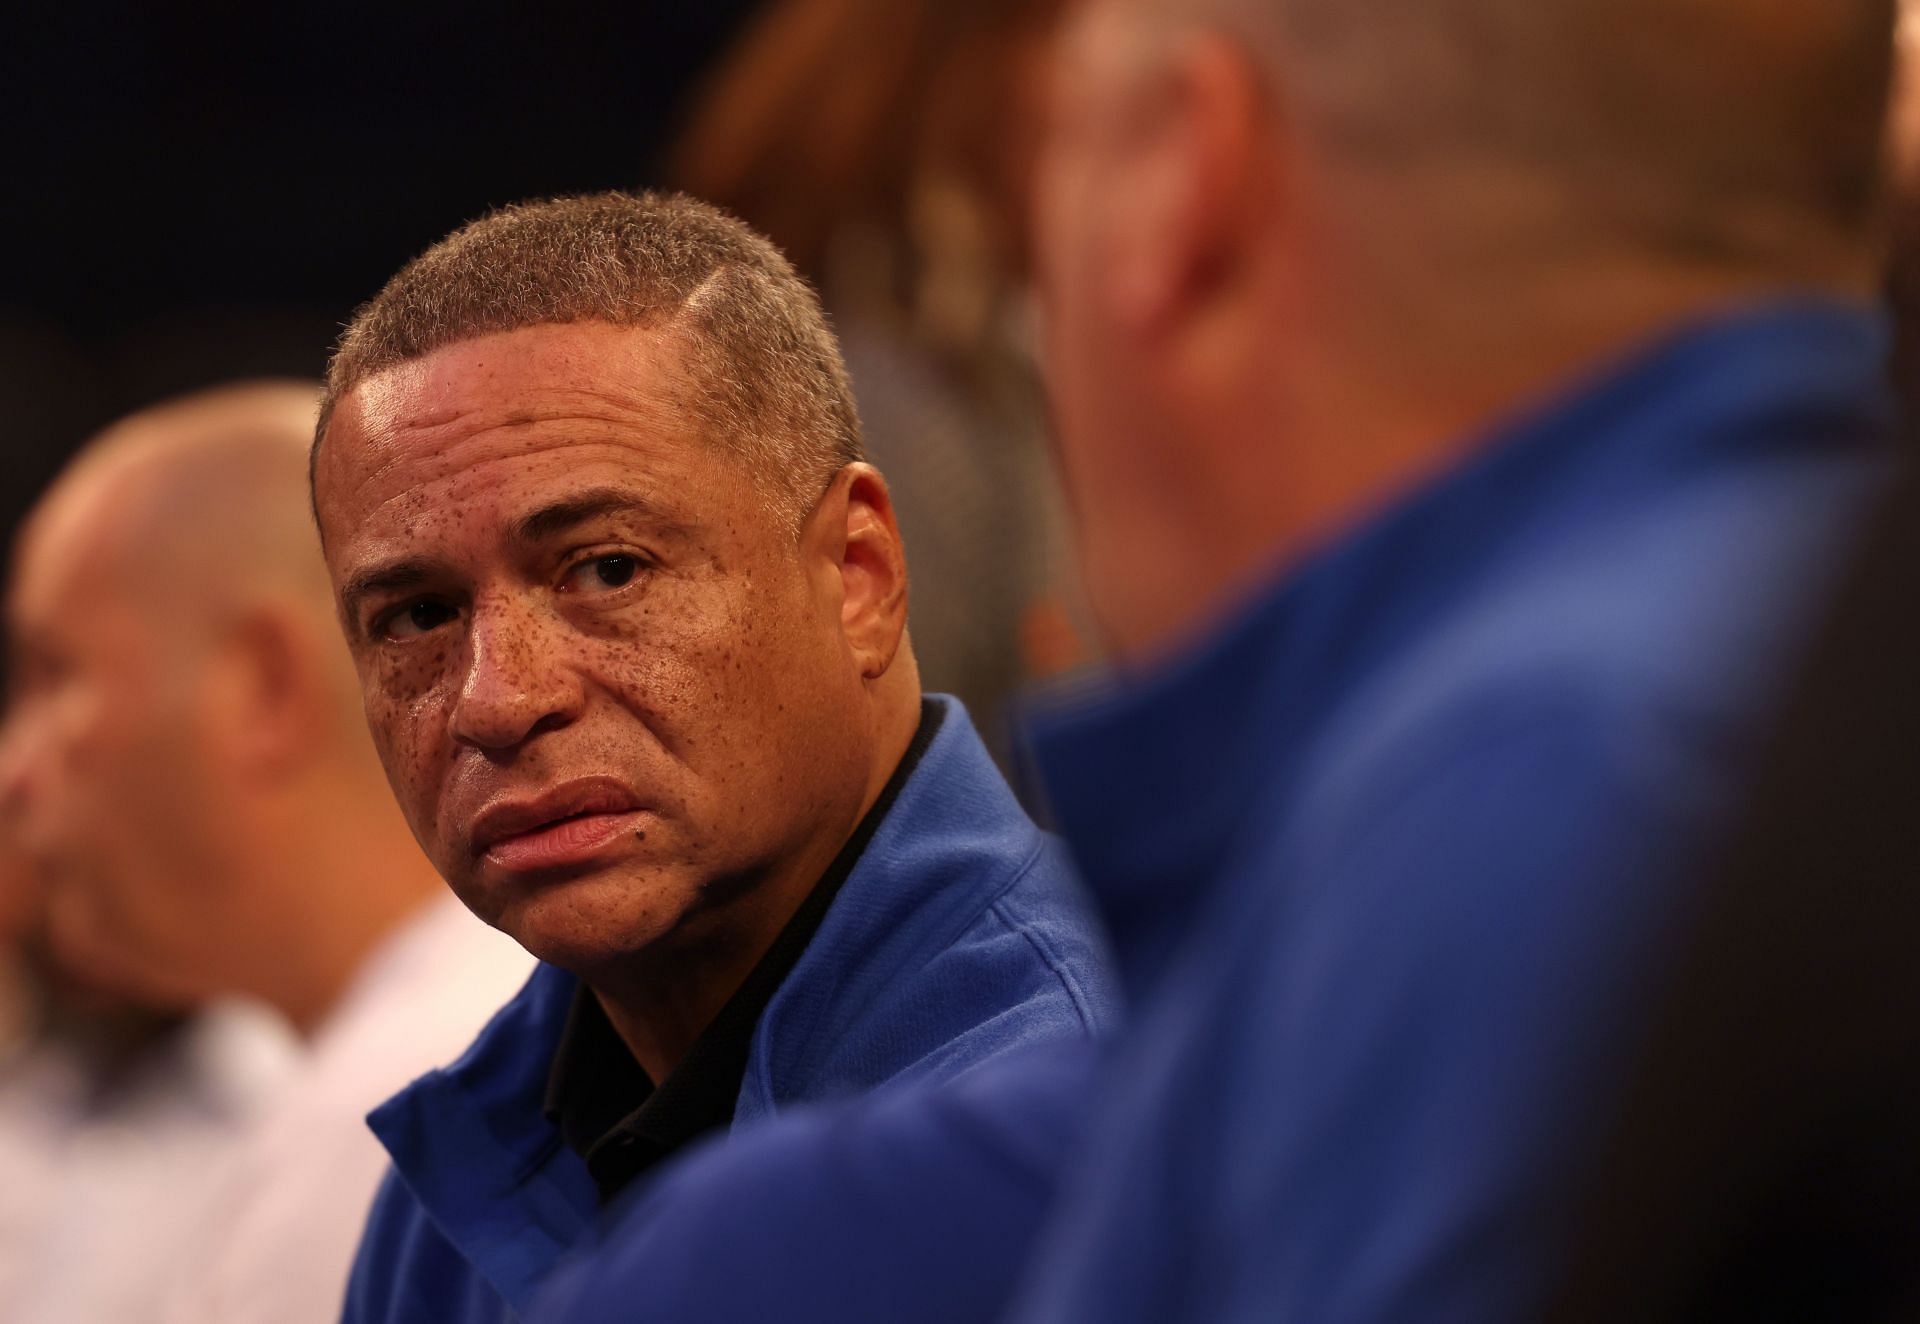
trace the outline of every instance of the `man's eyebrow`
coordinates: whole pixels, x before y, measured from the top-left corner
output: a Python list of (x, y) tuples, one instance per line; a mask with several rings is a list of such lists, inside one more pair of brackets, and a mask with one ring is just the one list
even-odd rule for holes
[(677, 530), (682, 527), (679, 521), (667, 515), (655, 504), (632, 492), (614, 488), (590, 490), (540, 508), (516, 520), (511, 528), (511, 536), (517, 541), (526, 544), (539, 543), (593, 519), (616, 514), (637, 515), (668, 530)]
[(438, 568), (426, 559), (409, 558), (370, 567), (351, 576), (342, 589), (342, 601), (350, 615), (362, 601), (369, 597), (422, 587), (433, 579)]

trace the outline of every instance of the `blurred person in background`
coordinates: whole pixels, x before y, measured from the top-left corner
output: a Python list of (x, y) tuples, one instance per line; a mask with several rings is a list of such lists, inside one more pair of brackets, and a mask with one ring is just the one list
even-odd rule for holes
[[(1034, 722), (1031, 745), (1049, 800), (1114, 932), (1133, 1017), (1093, 1085), (1069, 1172), (1008, 1319), (1037, 1322), (1535, 1319), (1574, 1240), (1578, 1200), (1612, 1113), (1607, 1104), (1747, 785), (1752, 756), (1893, 457), (1876, 243), (1892, 0), (1523, 3), (1518, 0), (1084, 0), (1064, 51), (1038, 205), (1048, 370), (1089, 597), (1120, 665), (1111, 691), (1078, 694)], [(882, 1131), (932, 1143), (902, 1156), (827, 1117), (797, 1118), (669, 1174), (555, 1302), (553, 1318), (608, 1320), (664, 1283), (678, 1320), (848, 1317), (964, 1281), (984, 1217), (966, 1201), (1007, 1197), (958, 1166), (978, 1151), (931, 1123)], [(795, 1206), (817, 1211), (762, 1285), (703, 1292), (697, 1268), (769, 1242)], [(955, 1107), (946, 1090), (924, 1096), (921, 1121)]]
[[(55, 950), (42, 871), (22, 847), (15, 816), (0, 811), (0, 1316), (14, 1324), (77, 1324), (154, 1318), (156, 1293), (170, 1280), (181, 1258), (203, 1251), (209, 1173), (276, 1096), (294, 1061), (293, 1038), (277, 1016), (234, 1001), (192, 1006), (148, 999), (101, 984)], [(38, 450), (18, 457), (25, 483), (7, 492), (3, 524), (11, 534), (38, 484)]]
[(0, 1315), (12, 1324), (75, 1324), (155, 1318), (156, 1300), (182, 1260), (204, 1254), (212, 1199), (206, 1174), (232, 1154), (237, 1137), (270, 1106), (293, 1064), (295, 1044), (279, 1018), (235, 1002), (201, 1006), (153, 1005), (96, 984), (59, 961), (48, 940), (45, 890), (9, 826), (0, 826)]
[[(38, 504), (21, 537), (7, 603), (15, 686), (0, 743), (0, 800), (46, 884), (56, 950), (97, 982), (149, 1001), (191, 1006), (219, 998), (246, 998), (283, 1016), (303, 1044), (294, 1072), (220, 1157), (173, 1176), (163, 1225), (172, 1249), (140, 1300), (113, 1319), (318, 1320), (336, 1318), (354, 1245), (384, 1162), (362, 1116), (387, 1093), (461, 1046), (530, 968), (524, 955), (448, 899), (393, 802), (368, 738), (307, 508), (306, 462), (317, 393), (302, 383), (226, 387), (155, 407), (117, 425), (89, 446)], [(63, 1257), (74, 1277), (115, 1272), (119, 1249), (90, 1245), (85, 1264)]]
[(11, 832), (0, 833), (0, 1064), (10, 1062), (31, 1038), (37, 1015), (37, 1003), (24, 964), (24, 947), (35, 907), (28, 865), (13, 844)]
[(464, 227), (398, 273), (353, 319), (332, 362), (313, 462), (315, 510), (376, 742), (409, 820), (456, 895), (546, 963), (456, 1066), (427, 1077), (373, 1114), (395, 1163), (370, 1219), (347, 1302), (350, 1320), (494, 1320), (522, 1313), (551, 1269), (611, 1202), (692, 1141), (749, 1129), (791, 1105), (966, 1074), (1023, 1047), (1080, 1044), (1112, 1020), (1111, 972), (1084, 896), (1050, 840), (1022, 813), (957, 701), (923, 693), (906, 627), (907, 563), (884, 477), (862, 459), (860, 426), (838, 349), (813, 293), (775, 249), (737, 220), (682, 196), (601, 194), (514, 206)]
[(1044, 408), (1033, 362), (1026, 213), (1058, 0), (991, 0), (958, 6), (930, 0), (776, 0), (764, 9), (702, 87), (666, 167), (671, 184), (732, 211), (773, 239), (821, 292), (846, 355), (871, 459), (887, 474), (904, 535), (914, 550), (913, 642), (929, 687), (964, 700), (997, 757), (1007, 753), (1007, 699), (1021, 682), (1077, 666), (1086, 658), (1058, 488), (1045, 453)]

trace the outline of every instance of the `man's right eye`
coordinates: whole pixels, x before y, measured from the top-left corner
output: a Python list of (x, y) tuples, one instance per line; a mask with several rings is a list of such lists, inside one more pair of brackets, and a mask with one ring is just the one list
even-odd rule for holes
[(454, 609), (441, 602), (429, 599), (423, 599), (402, 605), (380, 617), (376, 623), (374, 632), (380, 638), (394, 642), (406, 642), (428, 634), (452, 621), (457, 614)]

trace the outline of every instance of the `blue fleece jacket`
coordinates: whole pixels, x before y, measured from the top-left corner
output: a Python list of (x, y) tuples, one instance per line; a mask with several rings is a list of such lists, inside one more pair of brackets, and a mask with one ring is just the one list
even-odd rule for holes
[[(1083, 1041), (1112, 1022), (1117, 992), (1090, 907), (1056, 845), (1035, 827), (1012, 796), (957, 701), (940, 699), (948, 707), (939, 730), (838, 893), (816, 934), (759, 1019), (735, 1113), (735, 1133), (791, 1105), (857, 1095), (888, 1083), (949, 1079), (1013, 1051), (1052, 1041)], [(543, 966), (456, 1064), (423, 1077), (368, 1119), (394, 1160), (373, 1208), (349, 1286), (345, 1320), (440, 1323), (515, 1319), (560, 1258), (597, 1222), (599, 1198), (583, 1163), (542, 1114), (549, 1069), (577, 983), (568, 973)]]
[(1135, 1017), (1106, 1066), (1084, 1148), (1011, 1320), (1024, 1324), (1265, 1324), (1516, 1324), (1537, 1318), (1576, 1228), (1579, 1196), (1630, 1056), (1745, 789), (1759, 742), (1893, 457), (1880, 320), (1866, 307), (1808, 302), (1747, 308), (1670, 337), (1481, 443), (1472, 458), (1298, 568), (1203, 645), (1144, 685), (1040, 724), (1034, 742), (1063, 830), (1110, 923)]

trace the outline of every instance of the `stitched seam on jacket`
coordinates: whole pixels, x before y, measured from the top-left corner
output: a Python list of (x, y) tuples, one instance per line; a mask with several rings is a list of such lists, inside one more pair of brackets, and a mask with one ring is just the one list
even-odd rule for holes
[(991, 913), (1032, 946), (1050, 972), (1060, 981), (1085, 1030), (1092, 1036), (1096, 1029), (1085, 992), (1071, 971), (1069, 962), (1047, 942), (1041, 934), (1009, 913), (1003, 902), (1006, 893), (1032, 870), (1044, 848), (1044, 843), (1019, 874), (988, 905)]
[[(964, 913), (934, 951), (942, 953), (952, 950), (981, 919), (989, 915), (1026, 938), (1036, 948), (1047, 967), (1061, 981), (1082, 1024), (1091, 1034), (1093, 1026), (1081, 991), (1058, 966), (1056, 957), (1037, 943), (1033, 935), (1001, 910), (1001, 900), (1033, 871), (1047, 853), (1048, 839), (1044, 833), (1036, 833), (1037, 839), (1022, 861), (989, 890), (978, 909)], [(776, 993), (774, 1002), (755, 1029), (753, 1050), (743, 1091), (751, 1089), (757, 1104), (773, 1113), (781, 1108), (772, 1091), (771, 1068), (766, 1060), (771, 1038), (772, 1015), (781, 1007), (780, 993)], [(817, 1023), (808, 1030), (809, 1037), (818, 1031)]]

